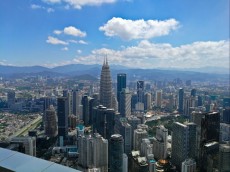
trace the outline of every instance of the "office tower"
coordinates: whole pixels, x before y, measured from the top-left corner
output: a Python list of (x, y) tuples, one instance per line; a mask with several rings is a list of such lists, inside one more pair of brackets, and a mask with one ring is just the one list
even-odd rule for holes
[(196, 172), (196, 163), (194, 159), (186, 159), (186, 160), (182, 162), (182, 167), (181, 172)]
[(57, 135), (57, 117), (56, 112), (53, 106), (51, 105), (47, 110), (46, 108), (45, 115), (45, 134), (49, 137), (56, 137)]
[(190, 107), (195, 107), (193, 106), (192, 106), (192, 102), (190, 97), (188, 96), (184, 97), (183, 107), (184, 105), (183, 110), (183, 115), (187, 116), (188, 118), (190, 115)]
[(119, 107), (118, 105), (119, 108), (120, 105), (120, 94), (124, 87), (125, 89), (126, 87), (126, 74), (124, 73), (120, 73), (118, 74), (117, 75), (117, 99)]
[(223, 110), (223, 123), (230, 124), (230, 108), (227, 108)]
[(78, 159), (79, 166), (80, 164), (84, 169), (93, 168), (99, 168), (101, 172), (108, 172), (108, 140), (104, 139), (100, 134), (96, 133), (93, 136), (89, 135), (84, 136), (80, 136), (78, 139), (79, 161)]
[(73, 90), (73, 94), (72, 98), (73, 96), (72, 100), (73, 108), (72, 106), (73, 110), (72, 110), (74, 115), (77, 116), (78, 120), (79, 119), (80, 107), (82, 99), (82, 96), (79, 90)]
[(193, 114), (192, 112), (192, 117), (191, 121), (195, 123), (197, 126), (197, 141), (196, 146), (197, 144), (197, 151), (196, 149), (197, 155), (196, 155), (198, 162), (197, 160), (197, 165), (202, 168), (204, 161), (204, 157), (201, 155), (204, 155), (205, 144), (207, 144), (214, 141), (218, 142), (220, 137), (220, 113), (216, 112), (204, 113), (206, 112), (194, 112)]
[(82, 99), (83, 113), (83, 117), (84, 125), (88, 126), (89, 124), (90, 119), (89, 108), (89, 103), (90, 97), (86, 95), (84, 95)]
[(131, 93), (130, 93), (128, 88), (123, 88), (121, 92), (120, 91), (120, 96), (119, 111), (121, 116), (123, 117), (127, 117), (131, 115)]
[(136, 150), (141, 150), (141, 143), (142, 139), (147, 138), (148, 138), (148, 134), (146, 130), (140, 129), (136, 129), (135, 131), (134, 129), (133, 144), (133, 149)]
[(70, 91), (68, 90), (63, 90), (63, 97), (66, 97), (67, 101), (67, 115), (71, 115), (72, 113), (72, 96)]
[(107, 58), (106, 58), (103, 64), (101, 72), (100, 85), (100, 103), (107, 108), (113, 108), (112, 105), (112, 82), (110, 73), (110, 69), (108, 63)]
[(132, 94), (131, 99), (131, 110), (134, 111), (135, 110), (135, 106), (137, 102), (137, 94)]
[(13, 149), (19, 152), (27, 154), (27, 155), (36, 156), (36, 138), (34, 137), (16, 137), (12, 138), (12, 139), (10, 143), (12, 147), (14, 147)]
[(141, 120), (135, 116), (131, 115), (131, 116), (127, 118), (128, 122), (131, 126), (131, 138), (132, 142), (131, 140), (132, 150), (133, 148), (133, 140), (134, 130), (137, 129), (138, 124), (141, 124)]
[(142, 139), (141, 143), (141, 147), (140, 152), (141, 156), (145, 156), (146, 157), (151, 154), (152, 154), (153, 150), (151, 149), (153, 149), (153, 145), (151, 143), (149, 139), (145, 138), (146, 139)]
[(117, 126), (118, 129), (114, 132), (116, 133), (120, 133), (122, 136), (124, 140), (124, 151), (127, 155), (131, 152), (132, 148), (132, 128), (130, 124), (128, 123), (127, 118), (121, 118), (123, 117), (119, 118)]
[(77, 118), (76, 116), (72, 114), (73, 115), (69, 115), (68, 118), (68, 124), (69, 128), (74, 129), (76, 128), (78, 119)]
[(53, 103), (52, 99), (49, 97), (42, 97), (41, 99), (43, 102), (43, 112), (47, 111), (45, 110), (47, 109), (51, 106), (50, 105), (54, 104)]
[(203, 101), (201, 96), (198, 96), (198, 101), (197, 105), (200, 106), (202, 106), (203, 105)]
[(89, 125), (92, 125), (93, 123), (93, 109), (94, 107), (98, 106), (98, 103), (96, 99), (92, 98), (90, 98), (89, 101)]
[(122, 172), (128, 172), (128, 157), (124, 152), (123, 157), (123, 163)]
[(223, 108), (230, 108), (230, 97), (225, 97), (227, 98), (223, 98)]
[(196, 148), (196, 124), (192, 123), (187, 123), (183, 124), (178, 122), (174, 122), (173, 124), (172, 133), (172, 152), (171, 157), (172, 163), (178, 168), (176, 169), (181, 169), (181, 166), (182, 162), (188, 158), (195, 158)]
[(122, 172), (123, 170), (123, 162), (124, 146), (124, 142), (123, 137), (119, 134), (115, 134), (113, 135), (112, 135), (109, 141), (109, 159), (110, 163), (109, 164), (110, 168), (110, 172)]
[(162, 97), (162, 90), (157, 90), (156, 92), (155, 105), (157, 107), (161, 107)]
[(196, 89), (192, 89), (191, 92), (191, 96), (196, 97), (196, 91), (197, 93)]
[(156, 137), (153, 137), (153, 152), (154, 156), (158, 159), (166, 159), (167, 157), (167, 151), (168, 135), (168, 130), (163, 126), (157, 126), (156, 131)]
[(146, 93), (144, 99), (144, 109), (146, 110), (150, 110), (152, 107), (151, 102), (152, 104), (152, 97), (151, 93)]
[(65, 97), (59, 97), (57, 100), (57, 108), (58, 124), (58, 134), (59, 138), (65, 139), (67, 137), (68, 133), (68, 99)]
[(103, 136), (107, 139), (107, 138), (109, 139), (112, 134), (114, 134), (115, 116), (115, 111), (112, 109), (108, 109), (105, 107), (101, 105), (98, 106), (93, 108), (93, 128), (94, 132), (97, 132)]
[(118, 102), (116, 97), (115, 94), (112, 94), (112, 107), (116, 113), (117, 111), (118, 113)]
[(15, 103), (15, 91), (13, 90), (11, 90), (7, 92), (7, 100), (8, 108), (11, 108)]
[(137, 81), (137, 102), (144, 103), (144, 81)]
[(204, 144), (202, 152), (202, 165), (200, 167), (200, 171), (204, 172), (217, 171), (218, 167), (219, 153), (219, 143), (215, 141), (214, 141)]
[(220, 143), (219, 152), (219, 171), (222, 172), (226, 172), (230, 170), (230, 162), (229, 164), (230, 156), (230, 143), (228, 142), (229, 143), (221, 144)]
[(220, 141), (230, 141), (230, 124), (222, 123), (220, 123)]
[(179, 89), (178, 102), (178, 111), (181, 115), (183, 112), (183, 108), (184, 96), (184, 92), (183, 88), (181, 88)]

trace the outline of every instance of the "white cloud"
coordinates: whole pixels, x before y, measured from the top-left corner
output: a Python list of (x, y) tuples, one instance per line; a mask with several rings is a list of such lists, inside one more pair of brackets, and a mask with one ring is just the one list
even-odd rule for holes
[(69, 43), (61, 40), (59, 40), (59, 39), (54, 37), (48, 36), (48, 39), (45, 41), (48, 43), (56, 45), (60, 44), (65, 45), (67, 45)]
[(89, 44), (83, 40), (79, 40), (80, 45), (81, 44), (86, 44), (84, 45)]
[(78, 41), (76, 40), (68, 40), (68, 42), (78, 44)]
[(40, 5), (32, 4), (31, 7), (31, 9), (41, 9), (42, 7)]
[(83, 52), (79, 49), (78, 51), (77, 49), (77, 53), (80, 54)]
[(60, 50), (67, 51), (69, 50), (68, 47), (64, 47)]
[(82, 31), (78, 29), (73, 26), (68, 26), (70, 27), (65, 27), (63, 32), (68, 35), (76, 36), (81, 37), (85, 37), (86, 36), (86, 32), (82, 32)]
[(163, 67), (165, 68), (169, 67), (180, 68), (197, 68), (201, 67), (210, 66), (229, 67), (229, 41), (224, 40), (215, 42), (214, 41), (200, 42), (195, 42), (191, 44), (188, 44), (175, 47), (170, 44), (155, 44), (150, 42), (146, 40), (142, 40), (137, 46), (132, 46), (124, 48), (120, 50), (116, 50), (104, 48), (94, 50), (90, 55), (77, 58), (73, 59), (75, 63), (91, 64), (102, 64), (104, 56), (107, 55), (109, 62), (114, 64), (118, 64), (130, 67), (153, 68)]
[(64, 1), (69, 5), (74, 8), (76, 9), (80, 9), (84, 6), (99, 6), (103, 4), (109, 4), (114, 3), (118, 0), (62, 0)]
[(54, 4), (59, 3), (62, 1), (60, 0), (43, 0), (43, 2), (50, 4)]
[(107, 22), (104, 26), (99, 27), (99, 30), (105, 32), (105, 35), (110, 37), (117, 36), (125, 40), (140, 39), (148, 39), (165, 35), (168, 35), (172, 30), (176, 30), (179, 26), (179, 22), (174, 19), (170, 19), (162, 21), (156, 20), (148, 20), (146, 21), (142, 19), (140, 20), (130, 20), (119, 18), (114, 17), (108, 21)]
[(47, 8), (47, 12), (50, 13), (56, 11), (52, 8)]
[(59, 30), (54, 30), (53, 33), (57, 35), (61, 34), (63, 32)]

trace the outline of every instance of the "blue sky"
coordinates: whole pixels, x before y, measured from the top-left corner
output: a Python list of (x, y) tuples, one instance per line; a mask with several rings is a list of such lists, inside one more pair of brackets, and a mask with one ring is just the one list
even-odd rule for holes
[(0, 64), (5, 65), (30, 66), (35, 65), (40, 65), (50, 67), (74, 63), (93, 64), (102, 64), (103, 58), (107, 56), (110, 64), (117, 64), (131, 67), (152, 68), (196, 68), (208, 66), (229, 67), (229, 0), (122, 0), (19, 0), (1, 0), (0, 5)]

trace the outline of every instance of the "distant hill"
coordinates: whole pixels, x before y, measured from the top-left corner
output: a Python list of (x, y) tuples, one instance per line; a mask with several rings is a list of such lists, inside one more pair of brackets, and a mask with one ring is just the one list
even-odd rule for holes
[[(190, 80), (205, 81), (210, 81), (229, 80), (229, 74), (218, 74), (221, 72), (210, 72), (213, 70), (221, 70), (222, 69), (207, 67), (199, 70), (203, 71), (207, 72), (199, 72), (198, 68), (197, 71), (184, 71), (181, 69), (141, 69), (133, 69), (118, 65), (111, 65), (111, 72), (114, 81), (115, 80), (117, 73), (126, 73), (129, 80), (172, 80), (176, 78), (179, 78), (183, 80), (187, 80), (192, 79)], [(50, 77), (59, 76), (66, 76), (71, 77), (82, 76), (77, 79), (84, 79), (84, 77), (90, 79), (88, 80), (93, 80), (100, 77), (101, 67), (102, 66), (98, 65), (70, 64), (72, 65), (68, 65), (60, 66), (53, 68), (48, 68), (40, 66), (21, 67), (13, 66), (6, 66), (0, 65), (0, 76), (9, 77), (13, 77), (32, 76), (36, 75), (45, 76), (52, 76)], [(186, 70), (192, 70), (191, 68)]]

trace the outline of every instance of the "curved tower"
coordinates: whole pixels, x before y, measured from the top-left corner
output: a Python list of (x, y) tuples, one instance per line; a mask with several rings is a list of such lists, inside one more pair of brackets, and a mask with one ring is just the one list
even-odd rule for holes
[(107, 58), (105, 58), (102, 68), (100, 82), (100, 103), (104, 106), (108, 108), (113, 108), (112, 105), (112, 82), (111, 78), (110, 69), (108, 63)]

